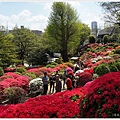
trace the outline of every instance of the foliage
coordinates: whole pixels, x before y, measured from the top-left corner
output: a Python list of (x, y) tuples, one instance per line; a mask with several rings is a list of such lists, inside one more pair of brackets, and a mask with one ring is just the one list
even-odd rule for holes
[(109, 41), (109, 36), (108, 35), (104, 35), (103, 40), (104, 44), (108, 43)]
[[(83, 98), (84, 94), (86, 94), (87, 90), (84, 88), (76, 88), (70, 91), (68, 90), (62, 92), (56, 93), (53, 95), (38, 96), (38, 97), (28, 99), (27, 101), (22, 104), (19, 104), (10, 106), (6, 109), (0, 113), (0, 118), (77, 118), (75, 117), (79, 118), (79, 112), (80, 110), (78, 105), (82, 98)], [(72, 95), (79, 96), (80, 99), (76, 99), (76, 101), (71, 100)]]
[(60, 57), (54, 61), (57, 63), (60, 64), (64, 63), (63, 62), (63, 61), (62, 57)]
[(3, 95), (4, 99), (8, 99), (10, 104), (15, 104), (20, 103), (24, 96), (25, 97), (26, 96), (26, 92), (24, 91), (25, 90), (19, 87), (11, 87), (4, 89), (4, 97)]
[(116, 67), (115, 62), (112, 62), (108, 63), (108, 66), (110, 70), (110, 72), (117, 72), (118, 70), (117, 65)]
[(38, 40), (37, 36), (31, 31), (29, 29), (25, 28), (14, 28), (12, 32), (12, 33), (14, 37), (13, 42), (16, 46), (16, 50), (18, 57), (18, 59), (22, 61), (22, 65), (24, 62), (24, 60), (26, 60), (31, 52), (32, 51), (38, 46), (37, 44)]
[[(120, 109), (120, 101), (119, 103), (120, 97), (120, 73), (118, 72), (112, 72), (98, 78), (92, 82), (88, 89), (89, 89), (88, 93), (87, 94), (82, 100), (82, 102), (80, 102), (80, 116), (84, 118), (112, 118), (119, 117)], [(118, 114), (118, 116), (115, 115)]]
[(9, 35), (3, 34), (0, 30), (0, 66), (4, 68), (11, 66), (9, 65), (13, 65), (13, 64), (18, 62), (17, 55), (15, 49), (15, 45), (16, 44), (12, 43), (12, 39), (9, 38)]
[(71, 62), (70, 62), (63, 63), (69, 67), (74, 68), (74, 66)]
[(78, 17), (76, 11), (72, 8), (70, 4), (63, 2), (54, 2), (52, 6), (52, 11), (49, 18), (48, 25), (46, 30), (48, 34), (48, 35), (50, 38), (50, 43), (53, 45), (54, 42), (54, 47), (56, 46), (58, 50), (59, 53), (60, 51), (64, 62), (67, 62), (68, 60), (68, 47), (70, 43), (76, 41), (74, 40), (78, 40), (79, 36), (78, 38), (78, 31), (79, 33), (78, 26), (79, 22), (78, 21)]
[(26, 72), (26, 69), (22, 67), (17, 67), (16, 70), (16, 72), (22, 73)]
[(119, 49), (115, 49), (114, 52), (114, 54), (120, 54), (120, 47)]
[(94, 68), (94, 73), (99, 74), (97, 75), (101, 76), (105, 74), (110, 72), (110, 71), (109, 67), (105, 64), (101, 64), (95, 67)]
[(31, 64), (32, 62), (32, 65), (46, 65), (48, 60), (48, 57), (46, 52), (45, 49), (41, 48), (36, 48), (36, 49), (32, 51), (29, 55), (29, 58), (26, 60)]
[(105, 12), (103, 13), (105, 14), (104, 18), (106, 22), (115, 23), (119, 23), (120, 21), (119, 10), (120, 2), (100, 2), (100, 6), (102, 7)]
[(47, 64), (46, 67), (49, 68), (55, 68), (56, 66), (51, 64)]
[(120, 72), (120, 62), (115, 62), (115, 65), (118, 69)]
[(4, 71), (2, 67), (0, 67), (0, 76), (3, 76), (4, 75)]
[(90, 45), (91, 43), (95, 43), (96, 40), (95, 36), (91, 35), (89, 37), (89, 41)]
[(36, 77), (35, 73), (31, 72), (27, 72), (23, 75), (29, 76), (31, 79), (35, 79)]

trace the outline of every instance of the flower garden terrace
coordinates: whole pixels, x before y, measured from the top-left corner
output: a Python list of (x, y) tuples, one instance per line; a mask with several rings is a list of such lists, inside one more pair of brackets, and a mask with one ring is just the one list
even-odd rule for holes
[(83, 87), (76, 88), (70, 91), (67, 90), (62, 92), (56, 93), (52, 95), (39, 96), (34, 98), (29, 99), (23, 103), (15, 104), (17, 105), (11, 104), (12, 105), (1, 106), (1, 110), (0, 115), (1, 118), (77, 118), (85, 117), (88, 118), (92, 117), (95, 118), (101, 118), (101, 117), (105, 118), (109, 118), (120, 117), (120, 90), (120, 72), (111, 72), (100, 77), (90, 83), (86, 83)]
[[(56, 118), (60, 118), (87, 117), (99, 118), (104, 117), (102, 118), (108, 117), (112, 118), (116, 117), (120, 117), (120, 101), (119, 103), (120, 95), (120, 78), (119, 80), (120, 74), (119, 51), (120, 49), (119, 44), (110, 44), (106, 45), (98, 44), (90, 44), (83, 53), (80, 58), (84, 60), (84, 64), (86, 68), (84, 69), (82, 74), (76, 74), (81, 78), (80, 82), (83, 83), (81, 87), (72, 89), (71, 91), (66, 90), (62, 92), (50, 95), (40, 96), (34, 98), (30, 98), (26, 101), (22, 103), (21, 102), (20, 97), (27, 94), (29, 82), (33, 79), (42, 76), (45, 71), (49, 75), (59, 69), (60, 74), (68, 67), (74, 68), (72, 63), (53, 64), (51, 68), (50, 65), (45, 67), (39, 68), (35, 68), (27, 70), (19, 67), (15, 71), (17, 72), (8, 72), (4, 74), (4, 75), (0, 77), (0, 91), (1, 89), (0, 95), (1, 95), (0, 99), (1, 103), (6, 98), (16, 98), (20, 100), (20, 101), (17, 101), (17, 104), (9, 103), (10, 104), (0, 106), (2, 111), (0, 115), (1, 118)], [(19, 97), (15, 95), (21, 93)]]

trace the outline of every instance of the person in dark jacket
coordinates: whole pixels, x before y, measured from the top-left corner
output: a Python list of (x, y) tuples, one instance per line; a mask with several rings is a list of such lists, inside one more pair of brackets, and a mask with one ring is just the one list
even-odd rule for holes
[(61, 92), (62, 85), (59, 75), (56, 75), (55, 79), (56, 77), (56, 92)]
[(54, 88), (55, 82), (56, 78), (55, 80), (55, 75), (51, 75), (49, 79), (50, 81), (50, 94), (52, 89), (52, 93), (54, 93)]

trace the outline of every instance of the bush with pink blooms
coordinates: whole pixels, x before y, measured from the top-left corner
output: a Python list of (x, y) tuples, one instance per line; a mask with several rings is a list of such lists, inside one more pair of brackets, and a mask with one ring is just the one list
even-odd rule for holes
[(84, 86), (87, 82), (92, 81), (92, 74), (88, 72), (83, 72), (76, 75), (80, 78), (79, 79), (78, 82), (79, 86)]

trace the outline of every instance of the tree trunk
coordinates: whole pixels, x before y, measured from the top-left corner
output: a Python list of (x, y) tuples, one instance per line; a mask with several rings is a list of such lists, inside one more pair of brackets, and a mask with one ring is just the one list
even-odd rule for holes
[(61, 52), (62, 58), (64, 62), (68, 62), (68, 55), (66, 50), (61, 50)]

